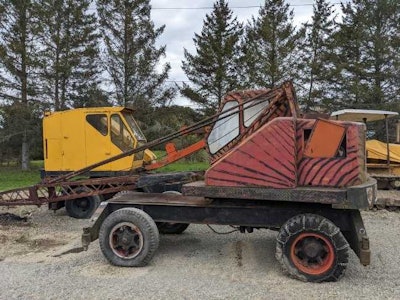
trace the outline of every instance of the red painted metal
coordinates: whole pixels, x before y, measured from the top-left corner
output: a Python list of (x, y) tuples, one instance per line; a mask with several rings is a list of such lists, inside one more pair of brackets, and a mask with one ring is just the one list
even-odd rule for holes
[(346, 127), (346, 152), (344, 157), (314, 158), (309, 158), (304, 156), (304, 131), (312, 128), (315, 120), (297, 120), (297, 132), (296, 136), (298, 149), (298, 182), (299, 186), (344, 187), (360, 184), (366, 180), (366, 171), (362, 168), (365, 155), (365, 147), (363, 143), (364, 126), (362, 124), (356, 125), (343, 122), (338, 123)]
[[(341, 122), (335, 123), (345, 128), (345, 155), (341, 157), (308, 157), (304, 155), (306, 138), (309, 137), (316, 120), (298, 119), (299, 111), (292, 84), (288, 82), (279, 87), (271, 89), (242, 91), (229, 93), (223, 100), (219, 112), (207, 119), (169, 135), (88, 167), (47, 181), (32, 187), (0, 192), (0, 205), (36, 205), (79, 198), (94, 195), (113, 193), (124, 190), (135, 189), (138, 176), (124, 176), (71, 181), (73, 177), (83, 174), (99, 166), (170, 141), (178, 137), (201, 130), (210, 125), (215, 126), (216, 121), (239, 114), (239, 134), (215, 153), (210, 154), (211, 166), (207, 172), (205, 180), (207, 185), (224, 187), (251, 186), (274, 188), (293, 188), (298, 186), (327, 187), (345, 187), (360, 184), (366, 181), (366, 171), (363, 167), (365, 158), (365, 148), (364, 141), (365, 127), (361, 124)], [(204, 139), (184, 149), (176, 150), (173, 144), (167, 144), (167, 157), (158, 162), (140, 169), (153, 170), (187, 156), (205, 147), (210, 152), (206, 142), (212, 127)], [(245, 110), (258, 104), (262, 101), (266, 101), (267, 105), (261, 107), (259, 113), (251, 120), (250, 124), (245, 124), (244, 119)], [(223, 105), (231, 100), (239, 104), (226, 111), (222, 112)], [(84, 187), (87, 192), (74, 192), (79, 187)]]
[[(224, 155), (228, 153), (238, 144), (250, 136), (265, 124), (278, 117), (297, 117), (299, 110), (295, 95), (293, 86), (291, 82), (285, 82), (282, 86), (271, 89), (251, 90), (237, 91), (228, 93), (222, 100), (217, 116), (220, 115), (225, 104), (230, 101), (235, 101), (239, 103), (239, 135), (224, 147), (215, 153), (209, 152), (211, 165), (224, 157)], [(244, 126), (243, 115), (244, 106), (255, 100), (266, 101), (269, 103), (260, 113), (250, 126)], [(207, 140), (209, 135), (208, 133), (205, 138)]]
[(294, 123), (292, 118), (277, 118), (265, 125), (237, 146), (222, 159), (210, 167), (205, 176), (206, 184), (216, 186), (259, 186), (275, 188), (291, 188), (296, 186), (296, 165), (295, 132)]
[(316, 121), (315, 119), (275, 118), (274, 120), (266, 124), (224, 155), (221, 159), (215, 162), (206, 173), (206, 184), (212, 186), (258, 186), (276, 188), (292, 188), (297, 186), (330, 187), (340, 188), (360, 184), (366, 180), (366, 170), (362, 168), (365, 157), (365, 147), (363, 143), (364, 125), (345, 122), (337, 122), (345, 131), (345, 141), (342, 156), (324, 157), (308, 157), (304, 156), (305, 143)]

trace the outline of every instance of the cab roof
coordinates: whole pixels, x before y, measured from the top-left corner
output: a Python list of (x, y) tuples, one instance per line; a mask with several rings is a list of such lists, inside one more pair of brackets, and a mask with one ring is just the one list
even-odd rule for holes
[(357, 109), (345, 109), (343, 110), (336, 111), (331, 114), (330, 119), (347, 121), (364, 122), (368, 122), (380, 120), (397, 116), (399, 114), (396, 112), (379, 110)]
[(130, 112), (134, 112), (134, 110), (129, 108), (123, 107), (88, 107), (86, 108), (79, 108), (66, 110), (62, 111), (48, 112), (45, 113), (45, 116), (47, 116), (59, 114), (66, 114), (75, 112), (90, 113), (99, 113), (118, 112), (123, 112), (121, 111)]

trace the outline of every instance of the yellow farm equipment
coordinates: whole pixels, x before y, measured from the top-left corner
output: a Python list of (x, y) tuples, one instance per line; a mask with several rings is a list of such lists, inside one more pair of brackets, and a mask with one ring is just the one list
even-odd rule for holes
[(369, 174), (377, 180), (379, 189), (400, 189), (400, 139), (399, 135), (400, 129), (400, 123), (397, 121), (396, 144), (389, 142), (389, 132), (388, 119), (396, 117), (399, 115), (397, 112), (376, 110), (356, 109), (346, 109), (331, 113), (331, 119), (338, 120), (342, 120), (366, 123), (381, 120), (385, 120), (386, 136), (386, 141), (382, 142), (377, 140), (370, 140), (366, 141), (367, 167)]

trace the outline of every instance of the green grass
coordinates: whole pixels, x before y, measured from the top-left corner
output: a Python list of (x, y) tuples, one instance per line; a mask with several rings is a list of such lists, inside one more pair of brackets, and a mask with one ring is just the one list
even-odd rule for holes
[[(183, 159), (159, 169), (156, 170), (157, 173), (164, 172), (169, 172), (190, 171), (201, 171), (205, 170), (209, 167), (209, 163), (205, 161), (196, 161), (196, 157), (195, 159), (192, 157), (194, 156)], [(165, 151), (160, 151), (158, 150), (154, 152), (159, 160), (160, 159), (162, 158), (166, 155)], [(203, 155), (202, 159), (203, 157), (204, 159), (204, 153)]]
[(0, 166), (0, 191), (29, 186), (38, 183), (40, 180), (40, 165), (36, 165), (34, 164), (29, 171), (22, 171), (19, 166)]
[[(31, 161), (31, 169), (28, 171), (22, 171), (18, 165), (11, 163), (7, 165), (0, 165), (0, 191), (3, 191), (16, 188), (26, 187), (40, 182), (40, 169), (43, 168), (43, 161)], [(157, 173), (164, 172), (194, 171), (201, 171), (206, 170), (209, 166), (208, 162), (193, 162), (189, 160), (181, 160), (156, 170)], [(158, 151), (157, 156), (161, 157), (164, 155), (162, 151)]]
[(188, 171), (201, 171), (206, 170), (209, 166), (210, 165), (206, 162), (179, 162), (179, 161), (172, 164), (166, 166), (155, 171), (158, 173), (163, 172), (169, 172)]

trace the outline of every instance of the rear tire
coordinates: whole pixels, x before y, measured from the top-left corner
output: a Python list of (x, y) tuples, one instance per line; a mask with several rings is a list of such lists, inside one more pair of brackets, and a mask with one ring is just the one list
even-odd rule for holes
[[(187, 229), (190, 224), (183, 223), (163, 222), (156, 222), (158, 229), (161, 234), (181, 234)], [(180, 192), (171, 190), (172, 191), (166, 191), (162, 193), (165, 194), (181, 195), (181, 193)]]
[(141, 210), (134, 208), (122, 208), (109, 215), (104, 221), (100, 229), (99, 236), (100, 247), (103, 254), (110, 263), (117, 266), (128, 267), (139, 267), (147, 265), (152, 258), (159, 245), (159, 235), (157, 227), (154, 221), (148, 214)]
[[(101, 201), (101, 197), (97, 195), (93, 195), (95, 196), (91, 196), (69, 200), (65, 201), (65, 206), (68, 216), (79, 219), (86, 219), (91, 217), (99, 205)], [(87, 192), (89, 190), (82, 188), (76, 190), (77, 193)]]
[(343, 276), (348, 262), (348, 255), (349, 245), (338, 227), (329, 220), (321, 216), (312, 214), (301, 214), (290, 219), (282, 226), (277, 237), (276, 252), (276, 257), (286, 271), (293, 277), (300, 280), (310, 282), (337, 281)]
[(188, 228), (189, 224), (181, 223), (160, 222), (159, 222), (157, 222), (157, 226), (160, 233), (163, 234), (181, 234)]

